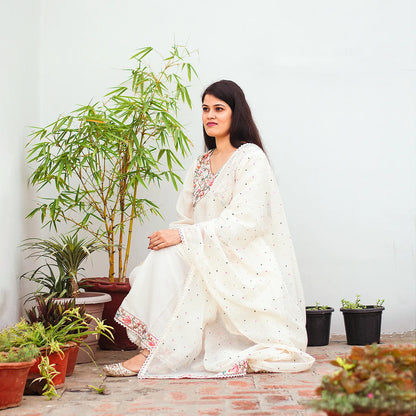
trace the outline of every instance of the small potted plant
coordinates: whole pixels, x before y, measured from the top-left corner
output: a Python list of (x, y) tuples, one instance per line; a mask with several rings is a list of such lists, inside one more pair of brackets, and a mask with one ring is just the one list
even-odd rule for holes
[(22, 346), (18, 347), (13, 347), (7, 334), (0, 333), (0, 410), (6, 408), (19, 406), (21, 402), (27, 377), (30, 369), (35, 362), (35, 358), (39, 355), (39, 349), (33, 345)]
[(93, 253), (97, 251), (104, 250), (106, 247), (94, 239), (79, 238), (77, 233), (59, 235), (48, 239), (32, 238), (26, 239), (22, 246), (24, 250), (29, 252), (27, 258), (37, 261), (42, 259), (42, 264), (34, 270), (29, 272), (24, 273), (21, 277), (39, 284), (37, 290), (29, 295), (27, 300), (35, 299), (38, 295), (43, 296), (65, 298), (78, 297), (80, 293), (78, 282), (80, 270), (83, 270), (82, 265), (87, 258)]
[[(27, 320), (30, 324), (41, 322), (45, 328), (59, 324), (66, 310), (76, 308), (75, 299), (71, 299), (67, 301), (62, 301), (58, 302), (52, 298), (37, 297), (35, 306), (28, 310), (26, 310)], [(94, 354), (94, 348), (96, 343), (89, 342), (88, 338), (92, 337), (96, 339), (95, 331), (91, 334), (87, 335), (83, 334), (67, 343), (70, 346), (68, 350), (68, 363), (66, 371), (66, 377), (71, 376), (75, 368), (80, 347), (82, 345), (81, 352), (87, 355)], [(77, 308), (78, 314), (74, 317), (68, 314), (68, 320), (75, 320), (79, 321), (81, 319), (84, 323), (85, 331), (88, 331), (91, 320), (85, 310), (84, 304)], [(79, 334), (81, 328), (75, 328), (72, 333)]]
[(341, 300), (342, 306), (340, 309), (343, 314), (348, 346), (349, 345), (366, 345), (374, 343), (380, 343), (381, 325), (382, 311), (385, 309), (383, 305), (385, 299), (378, 299), (375, 305), (365, 305), (361, 304), (360, 295), (356, 295), (355, 301), (351, 302), (344, 299)]
[[(138, 230), (138, 225), (152, 215), (162, 216), (155, 202), (145, 198), (146, 189), (153, 184), (157, 185), (164, 181), (170, 181), (177, 190), (180, 179), (175, 170), (183, 167), (179, 159), (189, 153), (191, 143), (178, 119), (178, 112), (182, 103), (191, 107), (191, 101), (186, 82), (191, 80), (196, 73), (188, 58), (192, 54), (185, 48), (175, 44), (165, 58), (161, 57), (150, 47), (140, 49), (132, 58), (134, 65), (127, 80), (109, 92), (103, 100), (77, 108), (70, 114), (61, 116), (48, 126), (34, 130), (31, 142), (27, 145), (29, 162), (34, 168), (29, 182), (39, 191), (46, 185), (52, 185), (48, 195), (40, 199), (38, 205), (28, 216), (38, 215), (44, 224), (56, 229), (62, 222), (72, 225), (75, 231), (83, 231), (97, 239), (106, 246), (108, 257), (108, 274), (103, 277), (93, 277), (84, 282), (89, 290), (112, 294), (112, 301), (105, 304), (103, 315), (107, 323), (114, 326), (117, 344), (107, 343), (105, 338), (100, 338), (100, 347), (106, 349), (132, 349), (138, 347), (129, 341), (124, 328), (113, 320), (116, 311), (130, 289), (127, 271), (134, 233)], [(160, 59), (159, 69), (154, 71), (146, 61), (151, 54), (153, 59)]]
[(321, 305), (317, 302), (316, 302), (315, 306), (306, 306), (306, 327), (308, 339), (308, 346), (321, 346), (328, 345), (330, 335), (331, 317), (334, 310), (332, 307)]
[(55, 323), (44, 323), (40, 321), (31, 323), (23, 319), (18, 323), (11, 327), (3, 329), (0, 333), (0, 339), (5, 336), (9, 341), (11, 347), (19, 347), (33, 345), (39, 349), (41, 355), (29, 370), (29, 380), (27, 383), (28, 390), (34, 379), (44, 378), (50, 373), (52, 364), (53, 377), (46, 377), (46, 385), (42, 387), (46, 396), (56, 395), (55, 389), (63, 386), (65, 379), (67, 366), (69, 355), (70, 341), (82, 342), (82, 338), (90, 334), (104, 334), (110, 337), (112, 336), (108, 326), (101, 321), (91, 315), (86, 314), (87, 318), (95, 322), (95, 329), (91, 330), (84, 317), (80, 313), (78, 308), (71, 308), (63, 311), (62, 314)]
[(370, 416), (413, 416), (416, 408), (415, 373), (416, 347), (412, 345), (381, 345), (374, 344), (363, 347), (353, 347), (349, 356), (345, 358), (338, 357), (332, 364), (339, 369), (333, 374), (324, 376), (316, 392), (320, 398), (307, 403), (308, 406), (318, 410), (326, 411), (328, 416), (351, 415)]
[[(56, 302), (67, 302), (74, 298), (75, 305), (83, 305), (87, 313), (101, 320), (105, 302), (106, 303), (112, 300), (109, 294), (97, 292), (83, 292), (79, 290), (78, 281), (83, 262), (94, 252), (105, 249), (105, 247), (95, 239), (88, 239), (80, 238), (75, 234), (60, 235), (47, 239), (32, 238), (25, 241), (21, 246), (30, 253), (27, 257), (43, 263), (34, 270), (24, 273), (21, 277), (39, 284), (34, 293), (29, 293), (26, 300), (36, 300), (41, 310), (44, 304), (40, 305), (39, 297), (54, 298)], [(98, 339), (91, 334), (86, 341), (90, 346), (93, 355), (98, 346)], [(77, 359), (78, 364), (91, 361), (90, 355), (81, 351)]]

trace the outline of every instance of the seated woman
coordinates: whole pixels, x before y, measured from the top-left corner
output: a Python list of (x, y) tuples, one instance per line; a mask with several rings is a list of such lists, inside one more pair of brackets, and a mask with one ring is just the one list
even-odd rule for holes
[(295, 372), (308, 370), (315, 360), (305, 352), (307, 342), (303, 292), (293, 247), (275, 177), (263, 148), (259, 134), (243, 92), (233, 81), (222, 80), (209, 86), (203, 94), (202, 115), (205, 143), (208, 151), (196, 160), (187, 174), (177, 205), (179, 218), (169, 229), (157, 231), (150, 236), (149, 247), (151, 251), (144, 262), (133, 270), (130, 277), (132, 288), (117, 312), (116, 321), (126, 327), (130, 339), (140, 347), (140, 353), (123, 363), (106, 365), (103, 369), (108, 376), (137, 376), (141, 378), (212, 378), (244, 375), (248, 372)]

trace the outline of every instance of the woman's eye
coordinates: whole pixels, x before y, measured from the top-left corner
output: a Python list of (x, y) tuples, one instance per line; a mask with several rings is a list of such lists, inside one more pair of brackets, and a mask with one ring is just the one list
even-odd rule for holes
[(218, 107), (217, 106), (216, 111), (221, 111), (224, 109), (222, 107)]

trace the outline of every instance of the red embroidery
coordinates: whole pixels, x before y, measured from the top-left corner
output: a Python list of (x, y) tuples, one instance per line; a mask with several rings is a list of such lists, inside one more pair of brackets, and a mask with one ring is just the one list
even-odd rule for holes
[(136, 334), (141, 339), (141, 343), (145, 348), (151, 349), (155, 347), (158, 341), (158, 339), (148, 331), (146, 324), (145, 324), (137, 318), (130, 314), (122, 308), (119, 308), (116, 314), (114, 319), (119, 323)]

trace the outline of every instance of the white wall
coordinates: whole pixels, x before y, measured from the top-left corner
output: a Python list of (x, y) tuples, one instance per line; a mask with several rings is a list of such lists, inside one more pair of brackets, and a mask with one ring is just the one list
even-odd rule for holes
[(0, 214), (1, 221), (0, 258), (1, 271), (0, 280), (0, 328), (17, 320), (20, 314), (19, 289), (19, 283), (16, 277), (21, 273), (21, 256), (18, 248), (23, 236), (22, 227), (26, 209), (24, 205), (25, 201), (26, 185), (24, 159), (24, 145), (29, 130), (27, 126), (37, 122), (38, 102), (38, 58), (39, 8), (37, 2), (17, 1), (0, 1), (0, 49), (1, 53), (0, 80)]
[[(341, 297), (353, 298), (359, 292), (365, 303), (373, 303), (378, 298), (386, 298), (383, 332), (399, 332), (415, 328), (415, 238), (413, 224), (415, 209), (415, 70), (416, 62), (413, 23), (415, 4), (412, 0), (384, 1), (257, 1), (226, 1), (218, 4), (185, 0), (171, 2), (126, 0), (119, 2), (108, 0), (68, 1), (42, 0), (40, 29), (39, 118), (41, 126), (93, 98), (100, 98), (107, 90), (126, 77), (120, 69), (128, 66), (128, 58), (140, 47), (151, 45), (164, 52), (176, 40), (200, 51), (195, 63), (200, 77), (193, 85), (194, 113), (185, 113), (184, 120), (195, 143), (194, 156), (200, 152), (202, 142), (199, 100), (203, 88), (215, 80), (226, 78), (235, 80), (245, 91), (279, 180), (296, 248), (308, 304), (317, 301), (339, 308)], [(146, 235), (165, 224), (156, 219), (139, 230), (130, 268), (146, 254)], [(164, 186), (163, 191), (155, 190), (154, 195), (160, 203), (167, 222), (175, 217), (172, 201), (176, 198), (175, 192)], [(106, 274), (105, 260), (99, 259), (88, 271), (95, 275)], [(333, 333), (343, 333), (341, 316), (338, 311), (333, 318)], [(15, 222), (24, 220), (20, 213), (14, 216)]]

